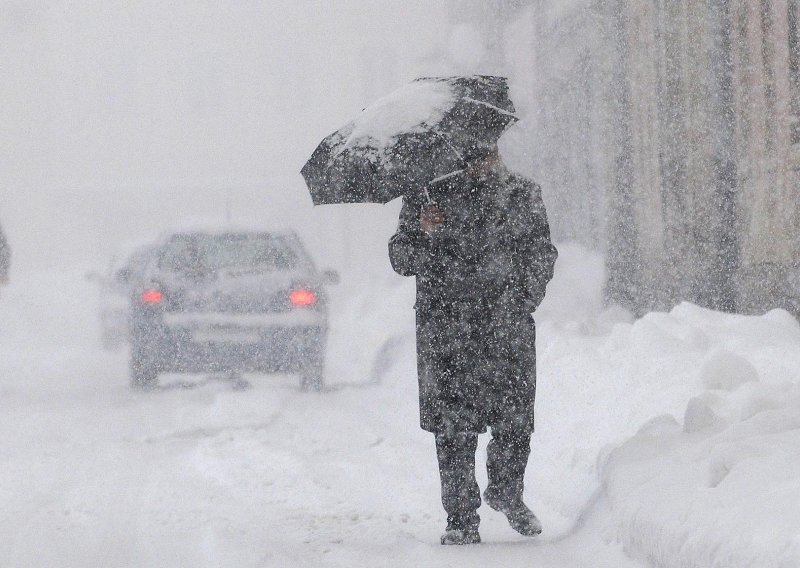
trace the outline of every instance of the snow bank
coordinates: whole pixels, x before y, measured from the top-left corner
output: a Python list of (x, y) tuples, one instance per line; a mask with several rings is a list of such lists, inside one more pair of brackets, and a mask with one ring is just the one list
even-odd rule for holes
[(657, 416), (645, 424), (636, 435), (609, 454), (602, 469), (603, 493), (609, 511), (607, 537), (621, 542), (628, 551), (649, 560), (656, 567), (800, 567), (800, 477), (800, 331), (798, 323), (786, 312), (776, 310), (762, 317), (727, 316), (685, 304), (666, 314), (653, 314), (627, 328), (615, 331), (617, 343), (624, 334), (627, 346), (644, 356), (643, 345), (649, 343), (661, 353), (671, 353), (674, 363), (667, 368), (650, 353), (645, 363), (661, 369), (662, 391), (669, 398), (679, 384), (694, 386), (699, 391), (686, 402), (683, 412)]
[(548, 537), (600, 530), (606, 542), (620, 542), (631, 556), (660, 567), (800, 567), (800, 516), (795, 506), (800, 494), (800, 359), (800, 324), (789, 314), (778, 309), (760, 317), (723, 314), (685, 303), (666, 313), (651, 313), (635, 322), (621, 310), (600, 311), (596, 285), (602, 265), (592, 254), (572, 246), (561, 246), (562, 255), (547, 299), (539, 311), (537, 421), (525, 495), (543, 519)]

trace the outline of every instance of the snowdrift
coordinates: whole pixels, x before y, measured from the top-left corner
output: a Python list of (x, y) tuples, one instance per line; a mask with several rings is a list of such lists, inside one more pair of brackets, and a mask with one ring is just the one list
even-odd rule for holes
[[(776, 310), (758, 318), (724, 315), (683, 304), (668, 314), (654, 314), (625, 329), (618, 329), (612, 336), (628, 338), (628, 346), (652, 341), (652, 355), (674, 351), (676, 360), (686, 359), (685, 368), (663, 373), (662, 380), (667, 393), (675, 383), (694, 384), (699, 392), (687, 401), (683, 415), (666, 414), (652, 418), (628, 441), (609, 453), (602, 468), (603, 495), (610, 511), (607, 535), (621, 542), (626, 549), (659, 567), (800, 567), (800, 469), (800, 326), (788, 313)], [(700, 364), (688, 365), (690, 359)]]

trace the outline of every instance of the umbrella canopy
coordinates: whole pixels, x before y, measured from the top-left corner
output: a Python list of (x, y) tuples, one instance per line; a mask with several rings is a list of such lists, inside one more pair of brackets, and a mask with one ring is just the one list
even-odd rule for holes
[(514, 106), (509, 97), (506, 77), (472, 76), (468, 77), (439, 77), (418, 79), (371, 105), (352, 121), (323, 140), (301, 171), (315, 204), (367, 202), (384, 203), (410, 192), (424, 192), (431, 181), (464, 168), (471, 158), (484, 154), (499, 138), (509, 125), (516, 121)]

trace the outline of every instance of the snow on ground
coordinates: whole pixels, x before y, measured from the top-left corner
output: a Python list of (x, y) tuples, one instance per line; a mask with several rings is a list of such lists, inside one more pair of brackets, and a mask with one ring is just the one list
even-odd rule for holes
[[(359, 287), (345, 276), (334, 296), (326, 392), (303, 393), (292, 376), (247, 376), (251, 389), (237, 390), (225, 382), (195, 377), (195, 388), (180, 388), (175, 376), (165, 377), (158, 393), (133, 393), (127, 388), (126, 355), (97, 350), (96, 307), (81, 273), (15, 274), (11, 287), (0, 296), (0, 539), (2, 566), (535, 566), (539, 567), (744, 566), (757, 555), (770, 561), (759, 566), (797, 566), (799, 516), (789, 509), (799, 485), (793, 431), (797, 422), (800, 329), (786, 313), (774, 312), (760, 318), (722, 315), (687, 305), (633, 322), (623, 312), (599, 309), (600, 258), (566, 245), (548, 298), (539, 313), (539, 383), (536, 430), (525, 496), (545, 523), (545, 534), (531, 541), (514, 533), (499, 514), (481, 507), (483, 546), (452, 549), (437, 544), (443, 525), (432, 436), (418, 428), (413, 332), (413, 282), (393, 276)], [(479, 460), (479, 482), (485, 483), (484, 435)]]
[(695, 381), (699, 393), (688, 401), (682, 414), (654, 417), (630, 440), (610, 454), (603, 469), (603, 485), (612, 512), (608, 534), (647, 557), (655, 566), (800, 567), (800, 442), (800, 325), (788, 313), (776, 310), (760, 318), (721, 315), (684, 304), (668, 315), (674, 331), (691, 332), (699, 343), (700, 364), (666, 380)]

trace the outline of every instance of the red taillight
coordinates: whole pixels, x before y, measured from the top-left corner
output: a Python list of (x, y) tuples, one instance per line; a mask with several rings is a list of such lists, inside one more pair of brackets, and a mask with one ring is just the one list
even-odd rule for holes
[(293, 306), (310, 306), (316, 303), (317, 297), (313, 291), (306, 289), (297, 289), (290, 292), (289, 298)]
[(163, 301), (164, 295), (161, 291), (154, 289), (148, 289), (143, 292), (141, 296), (142, 302), (146, 304), (157, 304)]

